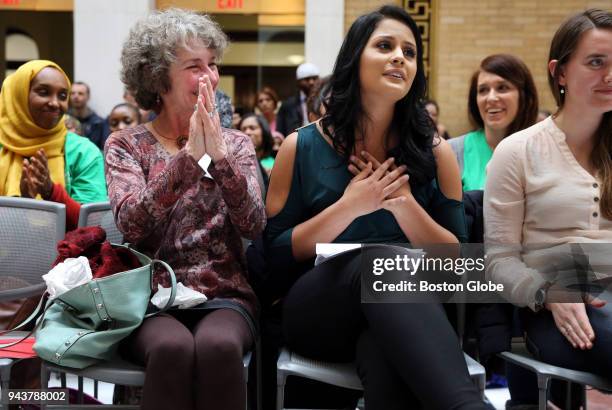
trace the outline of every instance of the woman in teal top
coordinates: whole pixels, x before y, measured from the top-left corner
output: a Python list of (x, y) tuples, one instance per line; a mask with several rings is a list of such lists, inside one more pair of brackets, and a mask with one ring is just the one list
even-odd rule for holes
[[(364, 388), (366, 408), (393, 410), (421, 406), (427, 408), (485, 409), (469, 377), (457, 338), (440, 304), (361, 303), (361, 281), (358, 252), (344, 253), (312, 268), (316, 243), (343, 242), (409, 243), (417, 248), (430, 244), (457, 244), (465, 235), (459, 171), (451, 149), (444, 140), (434, 140), (434, 126), (420, 103), (426, 88), (422, 59), (423, 49), (417, 25), (403, 9), (395, 6), (386, 6), (357, 19), (351, 27), (339, 53), (330, 82), (330, 94), (326, 103), (326, 117), (291, 134), (281, 146), (272, 175), (266, 205), (269, 219), (265, 234), (267, 258), (273, 276), (291, 288), (283, 300), (283, 331), (288, 346), (300, 354), (317, 359), (336, 361), (355, 361)], [(393, 253), (390, 247), (381, 246), (381, 253)]]
[(525, 63), (513, 55), (505, 54), (487, 56), (481, 63), (479, 69), (473, 75), (471, 79), (468, 104), (470, 121), (476, 130), (462, 136), (448, 140), (456, 155), (461, 171), (462, 183), (464, 191), (484, 189), (486, 178), (486, 167), (496, 146), (502, 139), (535, 123), (538, 112), (538, 104), (537, 91), (531, 74)]
[[(292, 259), (291, 242), (292, 229), (284, 230), (285, 226), (292, 226), (302, 214), (317, 215), (339, 200), (354, 176), (348, 169), (346, 159), (335, 150), (321, 133), (319, 123), (313, 123), (298, 130), (295, 149), (296, 153), (289, 194), (283, 210), (269, 220), (267, 233), (273, 236), (278, 232), (279, 236), (273, 242), (275, 258), (282, 252)], [(392, 212), (382, 208), (354, 219), (332, 242), (338, 243), (406, 243), (410, 242), (396, 220)], [(461, 242), (467, 241), (463, 205), (461, 201), (447, 198), (439, 188), (436, 178), (432, 178), (429, 182), (417, 185), (411, 188), (414, 199), (436, 222), (455, 234)]]

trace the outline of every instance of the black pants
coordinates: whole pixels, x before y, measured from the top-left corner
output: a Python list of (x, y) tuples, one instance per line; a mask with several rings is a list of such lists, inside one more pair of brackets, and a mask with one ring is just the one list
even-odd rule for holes
[[(608, 302), (603, 308), (586, 307), (590, 323), (595, 333), (595, 338), (592, 349), (582, 350), (573, 347), (559, 331), (556, 326), (551, 312), (547, 310), (535, 313), (527, 309), (521, 310), (521, 321), (526, 334), (527, 347), (535, 357), (544, 362), (571, 369), (591, 372), (607, 378), (612, 378), (612, 293), (606, 292), (598, 297)], [(509, 384), (511, 395), (514, 401), (525, 403), (537, 403), (538, 398), (537, 381), (534, 375), (526, 375), (524, 370), (516, 369), (513, 367), (509, 369)], [(552, 401), (558, 406), (565, 408), (566, 382), (553, 381), (550, 392)], [(573, 403), (572, 408), (578, 408), (578, 403), (580, 387), (572, 391)]]
[(307, 357), (336, 362), (356, 360), (359, 375), (363, 383), (366, 406), (370, 409), (388, 410), (414, 408), (415, 402), (428, 409), (482, 409), (486, 408), (469, 376), (457, 338), (440, 304), (397, 304), (361, 303), (361, 279), (359, 271), (359, 250), (340, 255), (314, 268), (299, 279), (292, 287), (284, 302), (283, 326), (286, 339), (290, 348)]

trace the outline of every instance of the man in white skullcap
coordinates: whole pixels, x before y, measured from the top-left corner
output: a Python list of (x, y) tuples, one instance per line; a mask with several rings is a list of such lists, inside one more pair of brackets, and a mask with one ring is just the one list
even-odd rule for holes
[(318, 81), (320, 72), (316, 65), (309, 63), (303, 63), (296, 69), (296, 78), (299, 91), (298, 95), (292, 96), (283, 102), (277, 116), (277, 123), (276, 130), (286, 136), (292, 133), (295, 129), (307, 124), (308, 120), (306, 104), (306, 101), (311, 91)]

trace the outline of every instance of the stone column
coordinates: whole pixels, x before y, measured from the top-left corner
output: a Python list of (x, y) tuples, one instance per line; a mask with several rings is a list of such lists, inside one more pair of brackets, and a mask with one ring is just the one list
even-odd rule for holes
[(91, 90), (90, 106), (102, 117), (106, 117), (114, 105), (123, 101), (123, 85), (120, 80), (120, 55), (123, 43), (134, 23), (155, 8), (155, 0), (106, 0), (102, 1), (94, 0), (74, 0), (74, 81), (82, 81), (88, 84)]
[(320, 68), (322, 77), (332, 72), (334, 64), (344, 36), (344, 0), (305, 0), (306, 4), (305, 35), (305, 57), (306, 61), (314, 64)]

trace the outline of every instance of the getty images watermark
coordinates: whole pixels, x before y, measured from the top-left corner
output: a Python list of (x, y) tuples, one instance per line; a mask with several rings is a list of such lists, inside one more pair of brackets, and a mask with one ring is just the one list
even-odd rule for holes
[[(507, 282), (494, 282), (485, 272), (492, 256), (485, 256), (483, 244), (462, 244), (460, 245), (438, 245), (428, 246), (422, 249), (413, 249), (407, 245), (362, 245), (359, 256), (359, 268), (361, 275), (361, 298), (363, 303), (439, 303), (506, 303), (509, 291)], [(590, 261), (598, 259), (592, 255), (600, 255), (603, 250), (610, 256), (612, 247), (609, 243), (599, 247), (581, 248), (580, 253), (574, 248), (549, 250), (537, 253), (538, 269), (534, 271), (556, 283), (561, 283), (564, 289), (571, 292), (601, 293), (609, 283), (595, 273)], [(521, 248), (515, 253), (520, 260), (522, 254), (533, 255)], [(600, 266), (612, 266), (606, 259)], [(513, 302), (528, 303), (527, 300)]]

